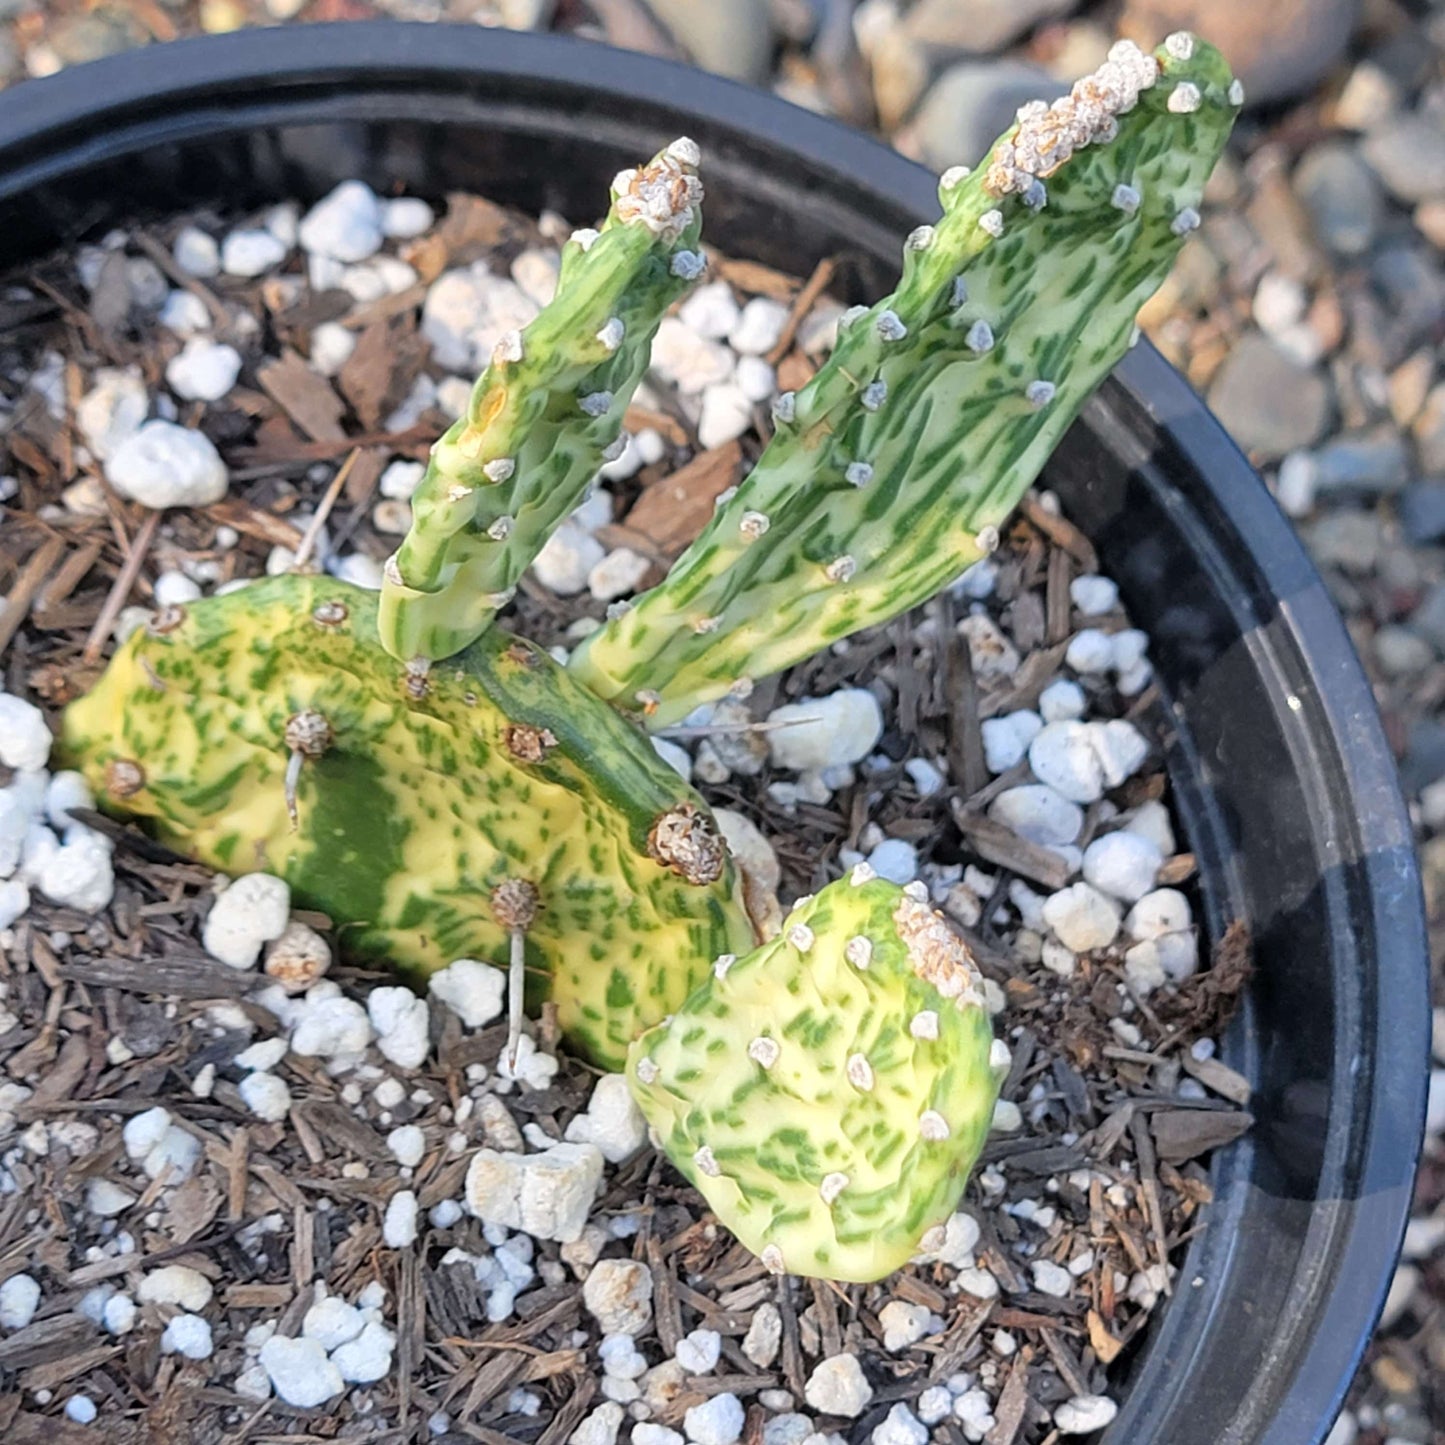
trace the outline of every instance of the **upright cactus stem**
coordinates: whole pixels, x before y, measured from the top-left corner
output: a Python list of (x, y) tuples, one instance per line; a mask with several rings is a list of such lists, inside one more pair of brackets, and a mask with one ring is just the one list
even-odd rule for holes
[(627, 1072), (640, 1107), (675, 1165), (703, 1194), (720, 1219), (773, 1271), (843, 1280), (873, 1281), (906, 1264), (927, 1232), (951, 1214), (990, 1126), (1005, 1050), (995, 1049), (979, 977), (966, 947), (918, 894), (924, 885), (900, 889), (862, 867), (797, 905), (779, 937), (740, 958), (721, 957), (708, 980), (673, 1017), (642, 1035), (629, 1054)]
[(556, 297), (525, 330), (504, 335), (474, 389), (466, 412), (434, 446), (426, 474), (414, 497), (412, 529), (386, 568), (380, 616), (380, 641), (401, 660), (449, 658), (485, 631), (553, 530), (579, 502), (599, 467), (615, 453), (627, 404), (648, 365), (652, 339), (666, 310), (704, 269), (699, 244), (702, 193), (697, 145), (685, 138), (675, 141), (641, 169), (625, 170), (614, 179), (610, 212), (599, 230), (577, 231), (564, 247)]
[(647, 698), (646, 726), (666, 727), (703, 702), (805, 658), (858, 629), (883, 622), (930, 596), (997, 544), (998, 531), (1084, 402), (1130, 344), (1137, 310), (1162, 280), (1187, 233), (1199, 224), (1199, 200), (1243, 96), (1217, 49), (1179, 33), (1151, 56), (1122, 41), (1102, 68), (1053, 104), (1028, 104), (979, 168), (949, 170), (941, 181), (942, 219), (909, 235), (898, 290), (876, 305), (846, 313), (833, 357), (805, 387), (774, 402), (775, 434), (753, 471), (662, 583), (576, 649), (571, 669), (593, 691), (630, 708)]

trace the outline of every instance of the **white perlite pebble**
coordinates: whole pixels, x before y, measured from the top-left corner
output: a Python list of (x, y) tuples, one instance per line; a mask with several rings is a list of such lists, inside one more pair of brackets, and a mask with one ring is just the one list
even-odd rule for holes
[(674, 1357), (684, 1370), (693, 1375), (706, 1374), (716, 1367), (720, 1358), (721, 1336), (716, 1330), (694, 1329), (678, 1343)]
[(432, 207), (420, 198), (400, 197), (383, 202), (381, 208), (381, 224), (384, 235), (394, 239), (410, 239), (420, 236), (432, 228), (435, 218)]
[(870, 1433), (871, 1445), (927, 1445), (929, 1434), (927, 1427), (916, 1417), (906, 1404), (900, 1402), (894, 1405), (885, 1419)]
[(1175, 889), (1163, 888), (1147, 894), (1138, 900), (1124, 920), (1125, 933), (1137, 940), (1152, 939), (1190, 929), (1193, 923), (1191, 906), (1185, 895)]
[(259, 1041), (247, 1047), (233, 1058), (232, 1064), (240, 1069), (253, 1072), (272, 1069), (283, 1060), (289, 1048), (285, 1038), (273, 1038)]
[(681, 1433), (648, 1421), (640, 1421), (633, 1426), (631, 1434), (632, 1445), (684, 1445), (684, 1438)]
[(571, 1242), (580, 1238), (602, 1177), (604, 1157), (594, 1145), (567, 1142), (531, 1156), (483, 1149), (472, 1160), (465, 1180), (465, 1198), (468, 1210), (483, 1222), (525, 1232), (535, 1238)]
[(23, 881), (11, 878), (0, 884), (0, 930), (7, 929), (28, 910), (30, 903), (29, 889)]
[(637, 1261), (604, 1258), (593, 1266), (583, 1286), (583, 1302), (588, 1311), (597, 1321), (604, 1334), (636, 1335), (646, 1327), (652, 1318), (653, 1278), (647, 1266)]
[(919, 864), (918, 850), (914, 845), (902, 839), (886, 838), (868, 854), (866, 861), (878, 876), (901, 886), (913, 881), (917, 876)]
[(387, 1146), (395, 1159), (403, 1168), (414, 1168), (419, 1165), (425, 1153), (426, 1144), (424, 1131), (416, 1124), (407, 1124), (391, 1130), (386, 1137)]
[(401, 459), (397, 459), (388, 464), (379, 481), (378, 488), (383, 497), (393, 500), (410, 501), (424, 477), (426, 468), (424, 463)]
[(171, 1318), (162, 1335), (160, 1345), (163, 1354), (179, 1354), (191, 1360), (209, 1359), (213, 1351), (212, 1331), (209, 1322), (195, 1313), (184, 1313)]
[(766, 735), (770, 756), (775, 767), (799, 771), (845, 766), (862, 761), (873, 749), (882, 735), (883, 722), (880, 704), (870, 691), (859, 688), (837, 690), (825, 697), (777, 707), (767, 716), (770, 728)]
[(1084, 879), (1105, 894), (1128, 903), (1135, 903), (1153, 888), (1163, 857), (1152, 841), (1131, 831), (1119, 831), (1096, 838), (1083, 852), (1082, 867)]
[(114, 891), (114, 875), (110, 842), (101, 835), (75, 827), (67, 837), (65, 844), (47, 855), (33, 875), (40, 891), (53, 902), (89, 913), (99, 912), (110, 902)]
[(242, 358), (235, 348), (203, 336), (195, 336), (187, 341), (181, 352), (170, 361), (166, 369), (166, 379), (172, 390), (183, 399), (213, 402), (225, 396), (235, 384), (242, 365)]
[(565, 1136), (568, 1142), (596, 1145), (608, 1163), (619, 1164), (633, 1155), (646, 1141), (646, 1122), (633, 1097), (625, 1075), (609, 1074), (601, 1077), (594, 1086), (586, 1113), (578, 1115), (568, 1124)]
[(83, 1425), (92, 1424), (97, 1417), (97, 1408), (93, 1400), (88, 1395), (78, 1394), (71, 1397), (66, 1403), (64, 1413), (67, 1418), (76, 1423)]
[(75, 420), (87, 446), (95, 456), (103, 461), (127, 438), (135, 433), (145, 421), (150, 405), (150, 398), (144, 381), (137, 371), (119, 368), (101, 368), (95, 375), (93, 385), (76, 406)]
[(156, 317), (159, 324), (179, 336), (186, 337), (206, 332), (211, 324), (211, 316), (204, 303), (200, 298), (185, 290), (172, 290)]
[(1073, 1285), (1073, 1278), (1065, 1267), (1042, 1259), (1032, 1265), (1031, 1271), (1035, 1287), (1045, 1294), (1058, 1298), (1065, 1298), (1070, 1292)]
[(273, 1335), (263, 1344), (259, 1353), (259, 1363), (266, 1373), (276, 1394), (286, 1403), (297, 1408), (313, 1408), (341, 1393), (346, 1383), (318, 1340), (303, 1338), (289, 1338)]
[(1061, 942), (1073, 952), (1082, 953), (1106, 947), (1113, 941), (1119, 929), (1120, 917), (1116, 905), (1088, 883), (1080, 882), (1051, 895), (1042, 906), (1045, 920)]
[(645, 1373), (648, 1367), (646, 1358), (638, 1351), (633, 1337), (623, 1334), (605, 1336), (599, 1347), (599, 1358), (606, 1374), (615, 1378), (633, 1380)]
[(821, 1413), (852, 1418), (858, 1417), (872, 1398), (873, 1390), (864, 1375), (857, 1359), (853, 1354), (845, 1353), (824, 1359), (813, 1371), (806, 1384), (804, 1393), (807, 1404)]
[(434, 360), (447, 371), (474, 374), (488, 364), (495, 344), (509, 331), (521, 330), (538, 315), (538, 307), (510, 278), (493, 275), (485, 262), (480, 261), (467, 268), (447, 271), (430, 286), (423, 308), (422, 333), (432, 345)]
[(1076, 672), (1083, 674), (1092, 674), (1106, 672), (1112, 664), (1114, 655), (1113, 643), (1109, 634), (1096, 629), (1082, 629), (1070, 640), (1065, 655), (1066, 664)]
[(1127, 830), (1151, 840), (1165, 858), (1172, 856), (1176, 850), (1175, 836), (1167, 807), (1157, 800), (1149, 800), (1134, 810), (1127, 823)]
[(1117, 1414), (1118, 1406), (1111, 1400), (1104, 1396), (1085, 1395), (1073, 1397), (1057, 1408), (1054, 1413), (1054, 1424), (1062, 1435), (1077, 1435), (1088, 1434), (1101, 1429), (1111, 1423)]
[(1068, 679), (1059, 679), (1044, 689), (1039, 698), (1038, 708), (1044, 722), (1051, 723), (1070, 720), (1082, 717), (1087, 707), (1087, 696), (1078, 683)]
[(250, 1111), (260, 1119), (270, 1122), (279, 1122), (288, 1116), (291, 1105), (291, 1096), (289, 1088), (283, 1080), (265, 1071), (258, 1071), (248, 1075), (238, 1086), (238, 1091), (243, 1102)]
[(726, 281), (720, 280), (695, 288), (679, 309), (678, 318), (698, 335), (711, 340), (723, 340), (739, 322), (741, 312)]
[(38, 772), (46, 766), (52, 744), (52, 737), (42, 712), (32, 704), (10, 694), (0, 692), (0, 764), (24, 772)]
[(122, 1213), (134, 1203), (137, 1195), (106, 1178), (94, 1178), (87, 1184), (86, 1205), (90, 1213), (100, 1218), (112, 1218)]
[(338, 374), (354, 352), (357, 340), (355, 332), (337, 322), (323, 322), (313, 329), (310, 340), (310, 360), (312, 368), (323, 376), (332, 377)]
[(780, 338), (789, 314), (788, 308), (772, 298), (760, 296), (751, 299), (745, 304), (736, 323), (729, 332), (727, 339), (733, 350), (741, 355), (761, 356), (770, 351)]
[(892, 1353), (908, 1348), (922, 1338), (926, 1332), (930, 1313), (926, 1306), (912, 1304), (899, 1300), (892, 1300), (879, 1311), (879, 1322), (884, 1328), (884, 1348)]
[(1083, 829), (1084, 815), (1081, 808), (1044, 784), (1030, 784), (1006, 790), (998, 795), (988, 809), (989, 817), (1004, 824), (1029, 841), (1045, 846), (1056, 847), (1073, 844)]
[(623, 1406), (609, 1401), (599, 1406), (582, 1420), (569, 1438), (569, 1445), (615, 1445), (620, 1428), (625, 1416)]
[(1119, 786), (1136, 772), (1148, 755), (1149, 745), (1143, 735), (1135, 725), (1127, 720), (1120, 719), (1089, 725), (1090, 742), (1099, 761), (1104, 784), (1108, 789)]
[(650, 559), (625, 546), (606, 554), (588, 573), (587, 586), (594, 599), (601, 601), (610, 601), (636, 591), (652, 565)]
[(387, 1247), (395, 1249), (409, 1248), (416, 1241), (418, 1229), (418, 1203), (416, 1194), (410, 1190), (396, 1192), (388, 1202), (383, 1221), (383, 1240)]
[(966, 639), (969, 648), (971, 664), (976, 675), (981, 678), (1010, 676), (1017, 672), (1020, 662), (1018, 651), (991, 617), (982, 612), (962, 619), (955, 630)]
[(359, 262), (372, 256), (380, 247), (383, 238), (381, 205), (373, 192), (362, 181), (351, 180), (343, 182), (311, 209), (300, 223), (298, 235), (302, 245), (308, 252), (348, 263)]
[(249, 278), (262, 275), (285, 260), (289, 246), (267, 229), (240, 229), (227, 235), (221, 246), (221, 267), (227, 275)]
[(481, 1028), (503, 1012), (506, 987), (506, 975), (494, 965), (471, 959), (459, 959), (430, 977), (428, 991), (454, 1013), (466, 1028)]
[(202, 929), (203, 946), (210, 955), (233, 969), (248, 970), (257, 964), (263, 944), (280, 936), (289, 922), (290, 888), (282, 879), (263, 873), (252, 873), (235, 880), (220, 894), (207, 916)]
[(756, 1310), (741, 1346), (745, 1358), (760, 1369), (768, 1368), (776, 1358), (781, 1342), (781, 1315), (778, 1307), (770, 1302), (763, 1302)]
[(309, 1307), (302, 1321), (302, 1336), (319, 1342), (328, 1353), (357, 1337), (367, 1322), (362, 1311), (336, 1296), (328, 1296), (318, 1300)]
[(649, 739), (656, 754), (686, 782), (690, 782), (692, 775), (692, 759), (686, 748), (668, 739), (654, 736)]
[(375, 988), (367, 999), (369, 1020), (376, 1032), (377, 1048), (389, 1061), (404, 1069), (417, 1069), (426, 1061), (429, 1051), (428, 1025), (429, 1017), (426, 1002), (403, 986)]
[(776, 371), (760, 356), (745, 355), (738, 358), (734, 379), (740, 391), (753, 403), (767, 402), (776, 392)]
[(1075, 607), (1083, 616), (1098, 616), (1112, 611), (1118, 604), (1118, 587), (1114, 581), (1106, 577), (1091, 574), (1077, 577), (1070, 583), (1070, 597)]
[(992, 1410), (992, 1403), (987, 1393), (979, 1389), (971, 1389), (961, 1393), (954, 1402), (953, 1411), (966, 1439), (971, 1442), (980, 1442), (996, 1423)]
[(703, 1403), (686, 1410), (684, 1418), (684, 1429), (687, 1439), (697, 1445), (735, 1445), (741, 1436), (745, 1420), (745, 1412), (737, 1396), (729, 1391), (714, 1396)]
[(980, 1228), (976, 1219), (966, 1212), (960, 1211), (952, 1215), (942, 1227), (936, 1227), (924, 1235), (923, 1247), (918, 1258), (924, 1262), (938, 1262), (957, 1270), (965, 1269), (971, 1266), (973, 1254), (980, 1237)]
[(102, 1323), (108, 1333), (118, 1336), (129, 1333), (134, 1327), (138, 1316), (138, 1307), (135, 1302), (129, 1295), (123, 1293), (112, 1296), (106, 1301), (102, 1316)]
[(164, 1107), (157, 1106), (132, 1117), (123, 1127), (122, 1138), (128, 1157), (133, 1161), (139, 1161), (159, 1145), (172, 1125), (172, 1117)]
[(716, 448), (742, 435), (752, 424), (753, 403), (735, 382), (727, 381), (707, 386), (704, 390), (697, 426), (698, 441), (705, 450)]
[(301, 1007), (291, 1034), (290, 1047), (293, 1052), (306, 1057), (340, 1058), (360, 1055), (372, 1040), (373, 1032), (365, 1009), (354, 1000), (334, 995), (316, 997), (318, 990), (328, 986), (324, 983), (312, 990)]
[(922, 1423), (929, 1426), (940, 1423), (951, 1412), (953, 1398), (945, 1385), (937, 1385), (924, 1390), (917, 1400), (917, 1416)]
[(263, 951), (263, 971), (288, 994), (303, 993), (315, 984), (330, 968), (331, 950), (325, 939), (306, 924), (292, 920), (279, 937), (267, 943)]
[(39, 1284), (32, 1276), (23, 1273), (12, 1276), (0, 1284), (0, 1329), (11, 1331), (23, 1329), (31, 1322), (40, 1303), (41, 1291)]
[(998, 774), (1005, 772), (1019, 763), (1044, 725), (1044, 721), (1038, 713), (1031, 710), (1021, 710), (983, 721), (980, 729), (984, 750), (986, 766), (991, 773)]
[(214, 238), (194, 226), (186, 226), (177, 235), (171, 251), (177, 266), (188, 275), (203, 279), (214, 277), (219, 273), (221, 266), (220, 248)]
[(533, 561), (532, 570), (538, 581), (559, 596), (573, 596), (586, 589), (591, 571), (606, 557), (606, 548), (571, 519), (562, 522), (548, 539)]
[(228, 477), (225, 465), (213, 444), (203, 433), (160, 419), (153, 419), (121, 442), (105, 463), (105, 477), (121, 496), (157, 510), (175, 506), (203, 507), (218, 502), (227, 493)]
[(1074, 720), (1046, 724), (1029, 745), (1028, 754), (1031, 769), (1038, 779), (1072, 802), (1082, 804), (1095, 802), (1103, 795), (1104, 787), (1102, 765), (1093, 745), (1093, 734), (1089, 725)]
[(193, 1313), (203, 1310), (213, 1298), (213, 1287), (209, 1279), (194, 1268), (181, 1265), (167, 1265), (149, 1271), (142, 1280), (138, 1292), (139, 1302), (174, 1306)]
[(192, 579), (179, 571), (164, 571), (157, 577), (153, 586), (153, 598), (158, 607), (183, 606), (202, 597), (201, 587)]
[(728, 347), (703, 337), (676, 317), (665, 317), (659, 325), (653, 344), (651, 356), (652, 367), (660, 378), (673, 384), (683, 396), (694, 396), (703, 392), (707, 387), (727, 381), (733, 377), (737, 359)]

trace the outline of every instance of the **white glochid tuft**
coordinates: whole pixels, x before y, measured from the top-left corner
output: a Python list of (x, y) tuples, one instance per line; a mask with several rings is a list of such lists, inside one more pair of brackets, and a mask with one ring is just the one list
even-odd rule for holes
[(788, 943), (800, 953), (805, 954), (811, 950), (815, 942), (815, 936), (813, 930), (805, 924), (800, 922), (791, 926), (787, 931), (786, 936)]
[(965, 343), (971, 351), (977, 354), (983, 354), (991, 351), (995, 343), (994, 333), (988, 322), (981, 319), (974, 322), (966, 334)]
[(1004, 231), (1004, 218), (1002, 212), (997, 209), (991, 209), (980, 216), (978, 223), (979, 227), (995, 239), (1001, 237)]
[(874, 470), (869, 463), (862, 461), (854, 461), (845, 468), (845, 479), (852, 485), (856, 487), (863, 487), (873, 480)]
[(819, 1194), (825, 1204), (831, 1206), (849, 1185), (850, 1181), (848, 1174), (840, 1172), (832, 1172), (824, 1176), (819, 1186)]
[(772, 400), (771, 413), (774, 421), (778, 423), (790, 423), (794, 420), (796, 411), (796, 394), (790, 390), (779, 394)]
[(1170, 112), (1178, 114), (1189, 114), (1198, 110), (1202, 100), (1201, 93), (1196, 85), (1187, 81), (1181, 81), (1170, 94), (1166, 105)]
[(1133, 215), (1138, 209), (1142, 200), (1141, 194), (1135, 187), (1121, 182), (1115, 187), (1111, 197), (1111, 205), (1126, 215)]
[(1025, 397), (1029, 404), (1036, 409), (1041, 409), (1054, 399), (1056, 392), (1056, 385), (1048, 380), (1037, 379), (1029, 383), (1025, 390)]
[(1165, 51), (1172, 59), (1182, 62), (1188, 61), (1193, 55), (1195, 44), (1195, 36), (1187, 31), (1178, 31), (1167, 36), (1163, 43)]
[(878, 411), (886, 400), (888, 391), (886, 382), (879, 378), (869, 383), (863, 390), (860, 397), (861, 403), (865, 410), (872, 412)]
[(874, 1072), (867, 1058), (862, 1053), (853, 1053), (846, 1061), (845, 1074), (854, 1087), (863, 1092), (870, 1092), (874, 1086)]
[(1198, 228), (1201, 220), (1199, 212), (1194, 207), (1184, 207), (1176, 215), (1171, 223), (1171, 232), (1177, 236), (1185, 236)]
[(885, 342), (899, 341), (908, 335), (907, 327), (893, 310), (887, 309), (880, 313), (875, 323), (878, 335)]
[(934, 227), (930, 225), (921, 225), (910, 232), (905, 241), (905, 249), (909, 251), (921, 251), (929, 249), (933, 244), (936, 232)]
[(845, 583), (851, 580), (856, 573), (857, 567), (856, 560), (850, 555), (845, 554), (831, 561), (824, 569), (824, 574), (828, 581), (834, 583)]
[(579, 398), (579, 406), (586, 415), (596, 418), (607, 414), (613, 404), (613, 393), (606, 391), (599, 391), (584, 395)]
[(937, 1012), (930, 1010), (923, 1010), (913, 1016), (909, 1024), (910, 1033), (914, 1038), (922, 1040), (937, 1040), (939, 1036), (939, 1018)]
[(501, 483), (507, 481), (515, 474), (516, 468), (515, 458), (497, 458), (486, 463), (482, 469), (485, 476), (493, 483)]
[(745, 541), (754, 541), (760, 538), (768, 531), (771, 524), (770, 519), (767, 515), (759, 511), (745, 511), (739, 523), (739, 530)]
[(693, 1161), (699, 1172), (709, 1177), (717, 1177), (721, 1175), (721, 1168), (714, 1156), (712, 1149), (704, 1144), (693, 1154)]
[(506, 540), (512, 533), (515, 523), (513, 517), (505, 514), (496, 518), (487, 528), (487, 536), (495, 541), (501, 542)]
[(919, 1131), (922, 1138), (929, 1142), (940, 1142), (947, 1139), (951, 1132), (948, 1123), (936, 1110), (925, 1110), (919, 1120)]
[(861, 934), (848, 939), (844, 949), (844, 956), (849, 963), (860, 969), (867, 969), (871, 964), (873, 952), (873, 945), (870, 939)]
[(596, 338), (609, 353), (616, 351), (624, 338), (625, 330), (624, 323), (620, 317), (613, 316), (596, 332)]
[(765, 1070), (771, 1069), (781, 1055), (780, 1045), (773, 1039), (763, 1035), (752, 1040), (747, 1049), (749, 1058)]

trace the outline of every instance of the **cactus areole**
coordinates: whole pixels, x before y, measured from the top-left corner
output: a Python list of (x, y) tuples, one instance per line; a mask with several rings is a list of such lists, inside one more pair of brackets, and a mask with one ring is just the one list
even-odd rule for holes
[(656, 754), (644, 733), (918, 604), (998, 544), (999, 529), (1090, 392), (1131, 343), (1135, 316), (1198, 221), (1201, 194), (1243, 97), (1217, 50), (1182, 33), (1148, 56), (1126, 41), (1061, 101), (1029, 104), (977, 168), (943, 175), (941, 219), (909, 235), (897, 291), (846, 316), (832, 357), (805, 387), (774, 402), (774, 435), (757, 464), (663, 581), (579, 646), (566, 668), (493, 624), (528, 565), (621, 443), (621, 421), (664, 313), (703, 271), (698, 147), (684, 139), (614, 180), (607, 219), (566, 242), (556, 297), (525, 330), (502, 337), (461, 418), (437, 443), (380, 596), (329, 579), (291, 574), (159, 613), (116, 652), (98, 686), (66, 711), (63, 745), (111, 812), (145, 820), (170, 845), (229, 874), (268, 870), (336, 920), (343, 949), (420, 977), (463, 956), (509, 968), (512, 1049), (527, 1005), (551, 999), (566, 1040), (594, 1063), (625, 1073), (664, 1150), (771, 1271), (869, 1281), (902, 1266), (955, 1207), (991, 1121), (1000, 1065), (972, 958), (915, 884), (905, 890), (857, 871), (796, 905), (778, 937), (759, 939), (741, 903), (742, 889), (708, 807)]

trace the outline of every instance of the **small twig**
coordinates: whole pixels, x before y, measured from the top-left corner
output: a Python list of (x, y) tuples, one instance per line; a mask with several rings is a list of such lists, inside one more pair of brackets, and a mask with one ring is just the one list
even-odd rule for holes
[(345, 483), (361, 452), (361, 448), (354, 448), (336, 472), (304, 533), (297, 547), (291, 571), (302, 570), (331, 511)]
[(817, 264), (808, 280), (795, 298), (779, 338), (764, 360), (775, 367), (791, 347), (801, 324), (832, 280), (836, 269), (836, 259), (824, 256)]
[(61, 535), (52, 535), (31, 558), (20, 574), (0, 613), (0, 656), (4, 652), (29, 611), (32, 602), (64, 550), (65, 540)]
[(137, 578), (158, 526), (161, 513), (153, 509), (148, 514), (133, 538), (122, 567), (90, 632), (82, 652), (82, 661), (88, 665), (95, 665), (100, 660), (106, 640)]

